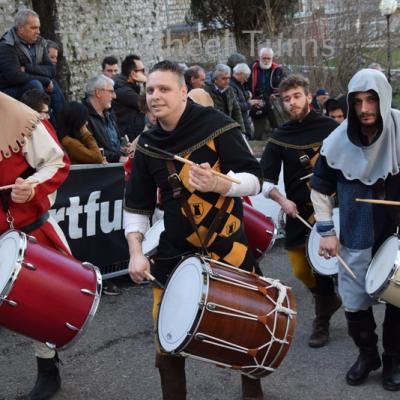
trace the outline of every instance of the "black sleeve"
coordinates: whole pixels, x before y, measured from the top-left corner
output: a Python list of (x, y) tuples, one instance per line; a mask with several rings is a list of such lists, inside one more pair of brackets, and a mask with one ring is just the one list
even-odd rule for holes
[(246, 172), (257, 176), (260, 181), (262, 180), (262, 172), (259, 164), (255, 158), (251, 153), (243, 138), (243, 136), (239, 128), (234, 128), (222, 134), (216, 138), (216, 143), (221, 165), (221, 172), (227, 174), (230, 170), (236, 173), (241, 172)]
[(119, 88), (121, 89), (117, 89), (116, 93), (117, 97), (116, 98), (116, 102), (120, 104), (135, 110), (140, 111), (139, 104), (139, 96), (133, 89), (131, 90), (125, 90), (125, 88)]
[(155, 208), (156, 203), (157, 187), (153, 178), (149, 173), (147, 165), (148, 159), (144, 154), (139, 151), (136, 151), (132, 164), (132, 171), (126, 186), (124, 208), (129, 212), (151, 216)]
[(332, 168), (328, 165), (325, 157), (321, 155), (318, 160), (313, 169), (313, 174), (310, 180), (311, 188), (323, 194), (330, 196), (336, 192), (338, 175), (338, 171)]
[(262, 155), (261, 162), (261, 166), (264, 178), (265, 181), (270, 182), (276, 185), (278, 184), (280, 172), (281, 171), (282, 161), (281, 148), (275, 144), (271, 142), (267, 142), (266, 146)]
[(39, 80), (46, 88), (50, 82), (50, 78), (43, 76), (34, 74), (29, 72), (27, 66), (23, 66), (26, 68), (26, 72), (21, 71), (21, 65), (16, 50), (11, 46), (4, 43), (0, 43), (0, 72), (4, 80), (11, 86), (17, 86), (22, 85), (32, 80)]

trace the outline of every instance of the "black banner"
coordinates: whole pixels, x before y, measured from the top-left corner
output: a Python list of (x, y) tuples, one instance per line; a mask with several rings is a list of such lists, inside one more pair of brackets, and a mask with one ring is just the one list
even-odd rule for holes
[(82, 261), (88, 261), (99, 267), (104, 275), (108, 275), (126, 268), (129, 255), (127, 243), (124, 236), (122, 219), (123, 213), (124, 171), (120, 164), (111, 164), (107, 165), (86, 165), (72, 166), (69, 176), (58, 192), (55, 204), (50, 211), (51, 215), (58, 223), (65, 234), (75, 258)]

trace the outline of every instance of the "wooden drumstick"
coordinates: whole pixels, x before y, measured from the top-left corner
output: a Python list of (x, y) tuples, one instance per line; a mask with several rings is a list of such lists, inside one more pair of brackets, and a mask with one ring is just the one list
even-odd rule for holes
[[(169, 157), (169, 158), (174, 159), (183, 163), (190, 165), (194, 165), (196, 164), (192, 161), (187, 159), (173, 154), (164, 150), (159, 149), (154, 147), (147, 144), (143, 146), (149, 149)], [(230, 181), (230, 182), (239, 184), (242, 182), (238, 179), (221, 173), (212, 169), (211, 168), (211, 173), (223, 179)]]
[(355, 201), (358, 202), (362, 202), (374, 204), (389, 205), (396, 206), (400, 206), (400, 201), (383, 200), (373, 199), (366, 199), (356, 198)]
[(144, 272), (147, 278), (152, 282), (159, 287), (159, 288), (164, 289), (164, 285), (160, 282), (150, 273), (146, 271)]
[[(338, 253), (336, 256), (336, 257), (340, 263), (355, 280), (357, 279), (355, 274), (354, 273), (344, 260), (342, 258)], [(312, 228), (312, 226), (298, 214), (295, 216), (305, 225), (311, 230)]]
[(299, 179), (301, 181), (308, 179), (313, 176), (313, 173), (311, 173), (309, 174), (304, 176)]
[[(4, 185), (6, 186), (0, 186), (0, 191), (3, 190), (11, 189), (15, 186), (15, 182), (14, 184)], [(31, 184), (33, 188), (40, 182), (37, 181), (28, 181), (26, 182)]]

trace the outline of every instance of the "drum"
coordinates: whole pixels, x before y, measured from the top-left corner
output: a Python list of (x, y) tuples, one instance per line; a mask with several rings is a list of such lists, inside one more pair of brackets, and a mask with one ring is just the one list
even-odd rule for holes
[(96, 312), (101, 296), (102, 279), (98, 268), (89, 263), (82, 263), (50, 248), (37, 243), (35, 239), (15, 230), (11, 230), (0, 236), (0, 325), (15, 332), (45, 343), (51, 348), (64, 348), (71, 345), (83, 334)]
[[(307, 239), (306, 254), (309, 262), (316, 272), (322, 275), (334, 275), (338, 273), (338, 260), (334, 257), (327, 259), (323, 257), (318, 254), (320, 241), (321, 237), (317, 232), (315, 224)], [(333, 221), (338, 237), (340, 232), (339, 209), (338, 208), (333, 208)]]
[(278, 281), (243, 271), (224, 263), (198, 256), (191, 256), (181, 262), (170, 277), (162, 297), (158, 315), (157, 328), (157, 336), (160, 347), (164, 352), (186, 356), (236, 370), (253, 378), (257, 378), (270, 374), (280, 365), (288, 350), (292, 340), (296, 323), (296, 305), (291, 289), (285, 286)]
[(271, 249), (275, 241), (277, 231), (273, 220), (251, 206), (243, 202), (244, 224), (244, 228), (246, 236), (248, 240), (249, 246), (254, 256), (257, 260), (261, 259), (269, 249)]
[(379, 300), (383, 300), (397, 307), (400, 307), (400, 242), (398, 236), (395, 235), (388, 238), (379, 248), (375, 254), (368, 269), (365, 282), (365, 290), (370, 296)]
[(165, 230), (164, 223), (164, 219), (159, 219), (149, 228), (145, 234), (144, 239), (142, 243), (143, 255), (152, 257), (156, 252), (157, 248), (159, 244), (159, 240), (161, 233)]

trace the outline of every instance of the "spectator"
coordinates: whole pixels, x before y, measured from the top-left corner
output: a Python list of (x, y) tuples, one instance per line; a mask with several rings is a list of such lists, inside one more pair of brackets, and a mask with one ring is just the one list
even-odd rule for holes
[(58, 59), (59, 47), (57, 43), (53, 41), (49, 40), (47, 40), (47, 52), (49, 57), (51, 61), (54, 65), (57, 65)]
[(238, 63), (233, 69), (233, 75), (230, 81), (230, 86), (233, 88), (241, 110), (243, 121), (245, 129), (245, 135), (249, 140), (252, 136), (252, 130), (251, 121), (249, 113), (252, 104), (260, 101), (258, 100), (250, 100), (250, 93), (246, 89), (244, 85), (248, 81), (251, 71), (247, 64), (243, 63)]
[(30, 89), (23, 94), (20, 101), (39, 113), (39, 118), (42, 120), (49, 120), (49, 107), (51, 99), (46, 93), (37, 89)]
[(213, 84), (205, 84), (205, 89), (209, 94), (213, 100), (215, 108), (226, 114), (239, 124), (243, 134), (245, 131), (242, 115), (235, 93), (232, 87), (229, 86), (231, 71), (227, 65), (223, 64), (217, 64), (213, 73)]
[(111, 56), (108, 56), (103, 59), (102, 64), (102, 74), (112, 79), (113, 77), (117, 75), (119, 71), (118, 62), (118, 61), (115, 57)]
[(329, 98), (329, 93), (326, 89), (322, 88), (321, 88), (319, 89), (318, 89), (314, 97), (313, 98), (311, 105), (314, 110), (318, 113), (322, 115), (326, 114), (326, 109), (325, 104)]
[[(114, 88), (117, 89), (122, 86), (126, 83), (126, 77), (121, 73), (116, 75), (115, 75), (111, 78), (113, 79), (115, 83)], [(129, 63), (129, 62), (135, 65), (135, 61), (138, 60), (140, 60), (140, 57), (135, 54), (131, 54), (127, 56), (126, 56), (123, 62)]]
[(60, 141), (67, 153), (72, 163), (90, 164), (93, 163), (103, 163), (104, 159), (98, 146), (96, 141), (87, 128), (88, 122), (88, 110), (83, 104), (76, 102), (71, 102), (66, 104), (59, 116), (59, 123), (58, 136)]
[(0, 40), (0, 90), (9, 95), (19, 100), (26, 91), (34, 88), (42, 91), (46, 91), (51, 97), (51, 107), (54, 114), (52, 119), (55, 123), (54, 115), (63, 109), (64, 101), (64, 97), (57, 83), (54, 79), (56, 70), (47, 53), (46, 48), (46, 41), (40, 35), (40, 21), (37, 13), (29, 9), (23, 9), (16, 14), (15, 21), (15, 26), (4, 34)]
[(87, 97), (82, 102), (87, 108), (89, 113), (88, 122), (88, 128), (96, 140), (99, 147), (103, 148), (105, 157), (108, 162), (125, 162), (126, 158), (122, 152), (120, 135), (113, 115), (110, 109), (112, 101), (115, 97), (114, 84), (113, 80), (103, 75), (98, 75), (89, 81), (86, 89)]
[(326, 115), (334, 119), (337, 123), (341, 124), (347, 117), (348, 106), (347, 105), (347, 97), (348, 96), (344, 95), (336, 99), (332, 98), (327, 100), (326, 105)]
[(197, 65), (194, 65), (185, 70), (184, 74), (186, 85), (189, 91), (193, 89), (202, 88), (204, 88), (205, 84), (205, 79), (206, 77), (205, 70), (201, 67)]
[(204, 107), (214, 107), (214, 103), (210, 95), (204, 89), (200, 88), (195, 88), (197, 89), (192, 89), (188, 94), (188, 98), (189, 98), (194, 102), (203, 106)]
[(146, 77), (143, 62), (139, 59), (133, 60), (133, 61), (125, 59), (122, 63), (121, 68), (122, 75), (126, 78), (126, 82), (116, 89), (116, 98), (113, 103), (113, 110), (115, 114), (120, 134), (123, 136), (128, 135), (129, 141), (133, 141), (143, 130), (145, 125), (145, 114), (140, 109), (140, 94), (141, 86), (139, 85), (146, 83)]
[[(278, 128), (278, 124), (272, 103), (275, 99), (275, 95), (279, 95), (279, 85), (285, 74), (282, 66), (273, 62), (274, 51), (270, 48), (261, 48), (259, 52), (259, 59), (254, 62), (251, 67), (251, 75), (249, 81), (249, 87), (252, 94), (252, 98), (261, 100), (260, 102), (254, 103), (250, 112), (254, 125), (254, 140), (261, 140), (264, 134), (269, 135), (272, 129)], [(268, 121), (271, 129), (268, 128)]]
[(233, 53), (228, 57), (227, 64), (231, 69), (233, 73), (233, 71), (234, 67), (238, 64), (242, 63), (246, 63), (246, 58), (243, 54), (239, 53)]

